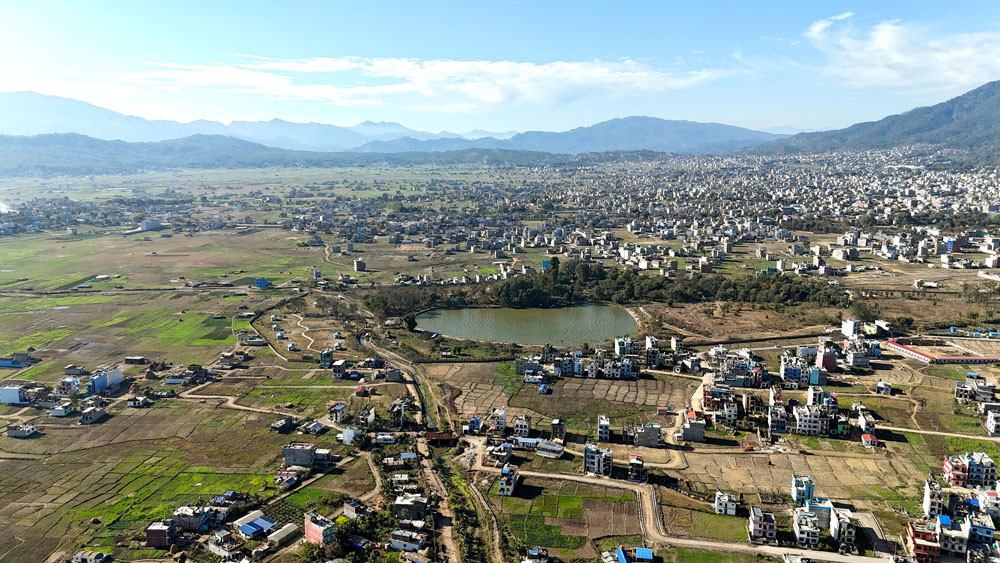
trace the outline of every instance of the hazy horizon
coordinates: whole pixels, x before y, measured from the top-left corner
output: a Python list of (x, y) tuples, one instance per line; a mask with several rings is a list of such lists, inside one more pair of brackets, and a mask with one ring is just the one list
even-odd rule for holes
[(837, 128), (940, 102), (1000, 76), (1000, 60), (993, 56), (1000, 42), (1000, 5), (969, 1), (945, 7), (931, 2), (844, 5), (835, 9), (820, 4), (786, 5), (771, 9), (726, 2), (710, 12), (684, 5), (634, 4), (625, 9), (593, 3), (567, 13), (557, 6), (514, 3), (351, 4), (299, 3), (292, 9), (263, 4), (155, 2), (96, 10), (94, 3), (9, 3), (0, 7), (0, 54), (6, 71), (0, 79), (0, 93), (26, 90), (76, 99), (128, 115), (185, 122), (202, 119), (222, 122), (282, 120), (351, 126), (366, 121), (390, 121), (423, 131), (561, 131), (629, 115), (729, 124), (759, 130), (815, 130)]

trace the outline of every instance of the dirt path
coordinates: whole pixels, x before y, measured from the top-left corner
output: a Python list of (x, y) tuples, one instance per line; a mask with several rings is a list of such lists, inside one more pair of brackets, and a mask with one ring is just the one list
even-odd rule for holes
[(470, 489), (478, 502), (488, 514), (491, 520), (493, 552), (492, 555), (493, 559), (493, 563), (504, 563), (503, 553), (501, 549), (501, 538), (496, 517), (492, 509), (487, 501), (473, 482), (469, 482)]
[(371, 491), (363, 496), (362, 499), (367, 501), (375, 496), (381, 496), (382, 486), (383, 488), (381, 474), (376, 466), (372, 455), (370, 454), (366, 456), (369, 467), (375, 481), (375, 488)]
[(307, 334), (310, 328), (302, 324), (303, 318), (301, 315), (296, 314), (290, 315), (297, 318), (297, 326), (303, 329), (302, 337), (310, 341), (306, 348), (313, 352), (320, 353), (321, 351), (314, 348), (315, 340)]
[(413, 388), (411, 392), (420, 405), (420, 396), (415, 386), (422, 386), (431, 404), (425, 406), (427, 413), (438, 427), (444, 430), (451, 430), (454, 426), (450, 411), (437, 396), (433, 386), (426, 384), (422, 381), (424, 375), (422, 366), (411, 362), (400, 355), (375, 344), (369, 336), (364, 336), (362, 342), (373, 349), (381, 356), (386, 359), (400, 364), (409, 370), (413, 378)]
[(915, 429), (878, 425), (877, 430), (888, 430), (893, 432), (908, 433), (931, 435), (960, 438), (968, 438), (993, 442), (1000, 443), (1000, 436), (976, 435), (960, 433), (936, 431), (920, 429)]

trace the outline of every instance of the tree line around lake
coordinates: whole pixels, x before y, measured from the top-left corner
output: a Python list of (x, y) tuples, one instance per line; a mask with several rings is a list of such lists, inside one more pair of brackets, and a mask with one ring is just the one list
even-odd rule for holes
[(437, 307), (496, 306), (520, 308), (564, 306), (597, 302), (624, 304), (663, 302), (668, 304), (722, 301), (780, 305), (811, 303), (821, 307), (848, 307), (851, 301), (844, 291), (823, 281), (784, 274), (759, 277), (751, 273), (729, 276), (696, 274), (690, 277), (668, 278), (664, 276), (644, 274), (629, 268), (606, 268), (597, 263), (574, 260), (562, 261), (553, 257), (548, 268), (533, 274), (515, 277), (493, 283), (464, 286), (405, 286), (380, 289), (369, 294), (364, 301), (367, 308), (380, 318), (401, 316), (408, 325), (416, 324), (412, 315), (419, 311)]

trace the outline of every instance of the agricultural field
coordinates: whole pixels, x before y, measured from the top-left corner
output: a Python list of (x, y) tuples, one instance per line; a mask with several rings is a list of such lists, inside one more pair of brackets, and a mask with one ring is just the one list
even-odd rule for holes
[(752, 337), (764, 339), (770, 336), (786, 336), (794, 334), (814, 334), (833, 324), (839, 325), (841, 312), (835, 309), (826, 309), (803, 305), (787, 307), (778, 312), (775, 308), (730, 302), (712, 302), (714, 303), (669, 305), (656, 303), (642, 306), (640, 310), (645, 316), (643, 320), (648, 331), (665, 335), (676, 335), (691, 340), (715, 340)]
[(505, 524), (524, 545), (539, 545), (557, 550), (568, 558), (590, 559), (599, 555), (591, 540), (607, 536), (634, 536), (640, 534), (638, 511), (634, 495), (619, 490), (572, 482), (561, 482), (549, 479), (522, 478), (512, 497), (500, 497), (495, 494), (496, 487), (494, 482), (488, 499)]
[(524, 412), (532, 412), (539, 428), (546, 427), (552, 418), (566, 419), (568, 429), (585, 435), (596, 429), (596, 418), (600, 413), (614, 418), (614, 424), (654, 422), (667, 426), (673, 423), (673, 416), (656, 416), (656, 406), (672, 406), (675, 410), (685, 408), (699, 380), (687, 377), (668, 375), (640, 379), (636, 381), (615, 381), (580, 378), (565, 378), (550, 384), (551, 394), (545, 395), (537, 393), (537, 385), (525, 384), (523, 379), (513, 374), (513, 366), (508, 363), (472, 363), (468, 364), (425, 364), (423, 370), (426, 377), (440, 388), (442, 396), (446, 397), (450, 408), (462, 418), (488, 414), (493, 407), (508, 406), (508, 417)]
[[(172, 401), (150, 409), (126, 409), (123, 404), (112, 408), (110, 417), (98, 425), (82, 426), (38, 421), (41, 436), (30, 440), (5, 440), (0, 465), (0, 537), (5, 538), (3, 548), (13, 560), (29, 560), (28, 553), (70, 553), (82, 545), (113, 551), (117, 557), (125, 560), (147, 556), (134, 542), (151, 519), (166, 517), (178, 506), (200, 502), (228, 490), (241, 490), (265, 499), (276, 494), (269, 472), (280, 466), (280, 448), (289, 438), (269, 432), (268, 427), (275, 415), (237, 411), (192, 402)], [(335, 443), (319, 437), (324, 446), (339, 450)]]
[[(168, 288), (182, 287), (186, 283), (226, 281), (244, 289), (258, 276), (267, 277), (277, 285), (295, 278), (308, 279), (313, 265), (320, 265), (324, 259), (323, 248), (297, 246), (295, 238), (278, 229), (267, 229), (247, 234), (202, 234), (162, 238), (156, 233), (140, 233), (132, 235), (77, 236), (42, 234), (21, 237), (0, 246), (0, 263), (10, 265), (0, 271), (0, 291), (23, 290), (44, 291), (70, 290), (84, 284), (90, 285), (93, 290)], [(93, 256), (102, 256), (99, 262), (94, 262)]]
[(125, 355), (139, 355), (176, 364), (211, 364), (221, 352), (231, 350), (236, 344), (231, 317), (237, 313), (240, 305), (264, 307), (270, 298), (266, 296), (231, 299), (224, 293), (209, 291), (185, 291), (137, 294), (85, 295), (58, 297), (0, 297), (0, 330), (0, 354), (34, 348), (33, 356), (43, 360), (26, 369), (0, 371), (0, 379), (12, 378), (50, 382), (62, 375), (62, 367), (71, 363), (92, 369), (120, 363)]

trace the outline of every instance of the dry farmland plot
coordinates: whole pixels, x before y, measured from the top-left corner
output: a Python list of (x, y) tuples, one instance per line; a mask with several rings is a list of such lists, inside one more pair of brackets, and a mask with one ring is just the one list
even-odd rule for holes
[(726, 302), (711, 303), (674, 305), (654, 304), (643, 306), (642, 310), (648, 314), (649, 330), (664, 334), (680, 334), (695, 339), (743, 338), (752, 333), (755, 337), (784, 336), (791, 334), (815, 332), (832, 323), (837, 323), (838, 309), (818, 309), (810, 305), (791, 307), (779, 312), (750, 304)]
[(243, 463), (266, 463), (275, 458), (274, 446), (279, 446), (287, 440), (279, 435), (264, 432), (277, 415), (233, 410), (210, 404), (162, 400), (154, 408), (136, 409), (125, 407), (123, 403), (112, 408), (108, 417), (101, 423), (90, 425), (78, 425), (76, 417), (58, 419), (43, 415), (34, 421), (42, 435), (32, 440), (5, 440), (3, 450), (10, 453), (34, 455), (51, 455), (83, 451), (115, 444), (137, 444), (150, 440), (176, 440), (196, 444), (211, 442), (219, 435), (224, 434), (229, 438), (225, 441), (211, 446), (227, 453)]
[(573, 429), (584, 430), (594, 423), (599, 413), (617, 418), (616, 423), (656, 420), (655, 411), (657, 406), (672, 406), (677, 409), (689, 404), (691, 395), (698, 382), (693, 379), (669, 376), (633, 381), (619, 381), (579, 378), (565, 378), (550, 385), (552, 392), (548, 395), (538, 394), (536, 385), (524, 384), (519, 377), (511, 375), (498, 375), (497, 364), (441, 364), (426, 366), (425, 372), (430, 380), (441, 385), (442, 395), (453, 399), (451, 407), (462, 417), (486, 414), (493, 408), (506, 405), (511, 407), (509, 415), (527, 411), (537, 414), (541, 418), (565, 418)]
[[(908, 455), (887, 456), (883, 453), (858, 454), (849, 452), (825, 452), (821, 455), (721, 453), (715, 454), (696, 452), (684, 454), (690, 468), (681, 471), (671, 470), (667, 472), (670, 476), (684, 479), (692, 489), (705, 493), (721, 490), (750, 494), (759, 492), (785, 494), (793, 474), (810, 474), (817, 477), (817, 495), (850, 502), (857, 499), (872, 498), (871, 487), (878, 485), (899, 490), (915, 487), (926, 477), (926, 467), (918, 458), (914, 460)], [(922, 452), (924, 448), (922, 443), (919, 447)]]

